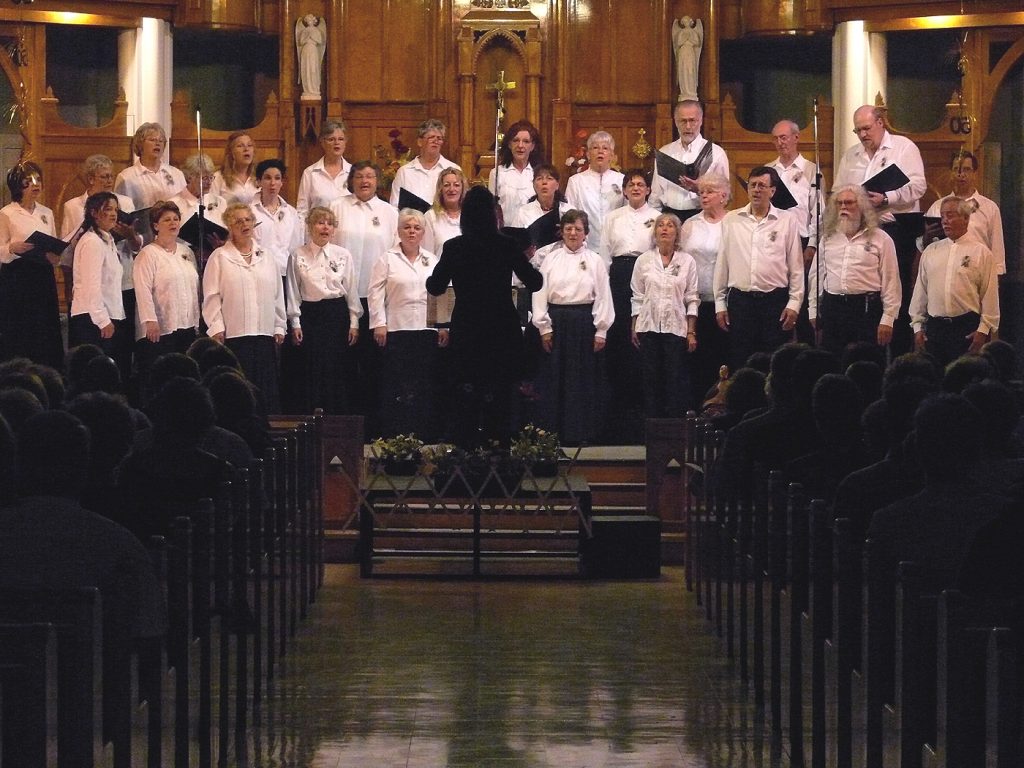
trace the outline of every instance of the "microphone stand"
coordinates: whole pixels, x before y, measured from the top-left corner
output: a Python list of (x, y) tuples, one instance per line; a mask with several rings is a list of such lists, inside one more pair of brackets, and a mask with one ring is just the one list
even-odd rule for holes
[[(813, 100), (813, 119), (812, 123), (814, 147), (815, 179), (811, 187), (813, 198), (808, 207), (808, 219), (809, 231), (815, 232), (816, 242), (816, 257), (815, 261), (817, 316), (817, 324), (821, 328), (823, 320), (823, 308), (822, 304), (823, 284), (822, 217), (821, 205), (822, 197), (822, 183), (823, 175), (821, 169), (819, 128), (818, 123), (818, 100), (816, 96)], [(820, 334), (815, 332), (815, 344), (817, 347)]]
[(199, 199), (197, 208), (199, 241), (198, 267), (200, 282), (201, 284), (206, 262), (205, 221), (205, 186), (203, 178), (205, 174), (204, 167), (205, 167), (202, 149), (201, 128), (201, 109), (197, 106), (196, 113), (197, 139), (197, 148), (200, 171)]

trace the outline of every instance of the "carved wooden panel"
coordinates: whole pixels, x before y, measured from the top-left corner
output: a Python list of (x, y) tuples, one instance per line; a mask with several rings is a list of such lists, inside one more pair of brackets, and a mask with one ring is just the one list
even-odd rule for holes
[(346, 4), (343, 31), (330, 30), (329, 55), (342, 55), (346, 59), (342, 70), (344, 99), (348, 102), (420, 102), (428, 100), (434, 88), (430, 52), (434, 41), (431, 3), (420, 0), (358, 0)]
[(664, 79), (661, 70), (669, 64), (659, 53), (665, 49), (670, 30), (667, 21), (655, 9), (662, 4), (651, 0), (627, 4), (614, 0), (596, 0), (590, 3), (573, 3), (570, 11), (569, 28), (569, 53), (562, 58), (563, 65), (571, 67), (572, 93), (568, 95), (577, 103), (644, 104), (670, 97), (664, 90)]

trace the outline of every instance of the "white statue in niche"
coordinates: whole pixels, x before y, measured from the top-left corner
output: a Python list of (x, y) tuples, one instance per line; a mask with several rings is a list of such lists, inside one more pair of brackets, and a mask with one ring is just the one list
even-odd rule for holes
[(678, 85), (680, 93), (679, 100), (698, 100), (698, 68), (703, 42), (704, 32), (702, 20), (694, 19), (687, 15), (674, 21), (671, 34), (676, 63)]
[(322, 67), (327, 45), (326, 23), (323, 18), (310, 13), (297, 19), (295, 26), (295, 42), (298, 60), (298, 81), (302, 87), (302, 100), (321, 99)]

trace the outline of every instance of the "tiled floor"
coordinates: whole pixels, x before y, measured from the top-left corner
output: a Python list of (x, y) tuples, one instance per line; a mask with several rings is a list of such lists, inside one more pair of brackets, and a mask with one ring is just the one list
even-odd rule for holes
[(586, 582), (570, 580), (465, 581), (388, 579), (360, 580), (355, 566), (328, 566), (326, 584), (253, 731), (254, 765), (329, 768), (629, 768), (752, 768), (771, 765), (754, 717), (716, 643), (683, 587), (681, 569), (666, 568), (658, 582)]

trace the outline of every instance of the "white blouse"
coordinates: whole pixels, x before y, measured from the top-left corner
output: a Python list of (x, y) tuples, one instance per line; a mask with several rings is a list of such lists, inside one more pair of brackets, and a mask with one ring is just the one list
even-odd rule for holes
[(664, 265), (660, 252), (656, 248), (643, 253), (635, 263), (631, 283), (632, 294), (631, 315), (636, 318), (634, 330), (638, 333), (649, 332), (672, 334), (685, 337), (688, 329), (687, 316), (696, 317), (699, 304), (697, 284), (697, 267), (693, 257), (682, 251), (675, 251), (668, 267)]
[(563, 245), (547, 253), (539, 268), (543, 278), (542, 288), (532, 294), (532, 322), (542, 336), (553, 331), (548, 309), (549, 304), (570, 305), (593, 303), (593, 317), (597, 338), (605, 338), (608, 329), (614, 321), (614, 309), (611, 296), (608, 271), (599, 255), (585, 246), (576, 251), (571, 251)]
[(247, 263), (234, 244), (230, 241), (210, 254), (203, 276), (203, 288), (204, 298), (202, 314), (208, 328), (207, 332), (211, 337), (223, 332), (227, 338), (261, 335), (267, 336), (284, 335), (286, 331), (286, 318), (283, 285), (276, 262), (268, 252), (254, 243), (251, 263)]
[[(517, 211), (512, 221), (505, 220), (506, 225), (518, 228), (527, 228), (548, 211), (544, 211), (537, 200), (533, 200), (521, 206)], [(563, 200), (558, 203), (558, 213), (559, 219), (570, 207), (566, 201)]]
[(427, 323), (428, 294), (425, 281), (432, 273), (437, 261), (433, 254), (421, 248), (416, 259), (411, 262), (402, 252), (399, 245), (387, 250), (373, 266), (370, 279), (368, 301), (370, 329), (385, 327), (389, 331), (421, 330), (430, 329)]
[(566, 196), (571, 208), (582, 210), (588, 214), (589, 224), (588, 244), (595, 250), (599, 249), (601, 244), (603, 221), (609, 212), (626, 204), (622, 191), (623, 174), (609, 169), (601, 174), (588, 167), (587, 171), (570, 176), (566, 186)]
[(301, 220), (305, 221), (306, 216), (311, 208), (318, 206), (328, 207), (334, 200), (351, 195), (347, 187), (347, 181), (351, 168), (351, 163), (343, 158), (341, 170), (333, 179), (325, 169), (324, 159), (322, 158), (316, 162), (304, 169), (299, 184), (296, 200), (296, 209)]
[[(88, 194), (84, 193), (68, 200), (64, 203), (61, 224), (61, 239), (69, 243), (72, 238), (78, 231), (84, 220), (84, 209)], [(134, 288), (133, 277), (133, 253), (134, 246), (127, 240), (122, 240), (116, 244), (123, 270), (122, 283), (122, 290), (130, 290)], [(135, 209), (133, 201), (129, 197), (115, 193), (120, 211), (132, 213)], [(73, 264), (75, 248), (73, 243), (62, 255), (59, 263), (61, 267), (73, 268)]]
[(221, 170), (216, 170), (209, 188), (209, 194), (215, 197), (220, 197), (229, 203), (236, 202), (251, 204), (258, 194), (260, 190), (253, 176), (249, 176), (243, 184), (229, 185), (225, 179)]
[(616, 209), (607, 214), (603, 227), (599, 253), (607, 265), (611, 264), (613, 258), (629, 254), (636, 255), (643, 253), (652, 247), (655, 220), (660, 213), (646, 203), (637, 210), (628, 205)]
[(425, 213), (426, 225), (422, 246), (424, 249), (440, 256), (445, 242), (461, 234), (461, 214), (454, 221), (444, 212), (439, 212), (432, 208)]
[(122, 267), (113, 238), (107, 233), (98, 234), (90, 230), (81, 237), (75, 250), (73, 273), (73, 296), (71, 310), (71, 316), (88, 314), (93, 323), (101, 330), (113, 320), (125, 320), (122, 293)]
[(456, 163), (440, 155), (438, 161), (429, 169), (423, 168), (419, 155), (399, 168), (393, 180), (389, 203), (396, 208), (399, 204), (400, 190), (405, 189), (409, 192), (416, 195), (429, 204), (433, 204), (436, 196), (438, 178), (443, 171), (449, 168), (458, 167)]
[(0, 209), (0, 263), (10, 263), (21, 255), (13, 252), (8, 248), (11, 242), (24, 241), (36, 231), (51, 235), (55, 234), (53, 211), (40, 203), (36, 203), (32, 211), (28, 211), (17, 202), (12, 202)]
[[(498, 198), (503, 216), (503, 221), (506, 226), (514, 226), (511, 222), (515, 219), (518, 211), (536, 193), (533, 187), (534, 169), (529, 163), (521, 172), (512, 164), (501, 166), (498, 172)], [(495, 193), (495, 170), (491, 169), (488, 175), (488, 190)]]
[(152, 171), (141, 164), (140, 160), (136, 158), (134, 164), (120, 172), (115, 181), (115, 191), (131, 198), (136, 209), (148, 208), (160, 200), (168, 200), (186, 188), (186, 179), (179, 168), (163, 163), (157, 171)]
[(347, 249), (355, 259), (357, 293), (359, 298), (366, 298), (369, 292), (370, 274), (373, 266), (383, 253), (397, 242), (398, 210), (375, 196), (363, 203), (354, 194), (331, 202), (330, 207), (338, 222), (332, 242)]
[(680, 239), (682, 246), (694, 259), (697, 267), (698, 287), (701, 301), (714, 301), (714, 271), (720, 248), (722, 229), (722, 219), (716, 222), (709, 222), (702, 212), (684, 222)]
[(301, 303), (346, 297), (350, 318), (350, 327), (355, 328), (363, 312), (361, 302), (353, 295), (355, 288), (355, 259), (347, 249), (329, 242), (322, 248), (311, 242), (292, 252), (288, 265), (287, 296), (287, 313), (290, 326), (294, 329), (301, 327)]
[(261, 198), (258, 194), (250, 204), (256, 223), (254, 235), (260, 245), (270, 251), (278, 265), (281, 276), (285, 276), (287, 272), (289, 256), (292, 251), (301, 246), (304, 240), (303, 226), (296, 209), (279, 197), (279, 207), (275, 212), (271, 212), (263, 206)]
[(178, 241), (174, 253), (169, 252), (155, 242), (144, 247), (135, 259), (133, 268), (136, 298), (135, 338), (141, 339), (146, 337), (146, 322), (157, 322), (161, 337), (182, 329), (198, 329), (200, 318), (198, 276), (195, 256), (188, 246)]

